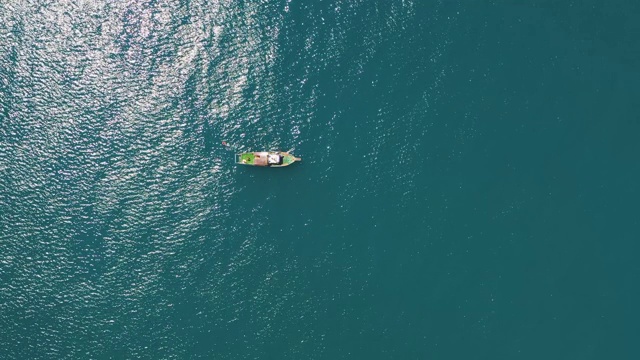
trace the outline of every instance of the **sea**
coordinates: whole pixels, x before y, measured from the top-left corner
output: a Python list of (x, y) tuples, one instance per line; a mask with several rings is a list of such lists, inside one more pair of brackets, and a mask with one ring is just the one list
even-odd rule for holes
[[(640, 311), (640, 160), (640, 3), (636, 1), (286, 0), (6, 0), (0, 2), (0, 359), (418, 359), (639, 359)], [(288, 149), (303, 161), (284, 168), (258, 168), (234, 164), (236, 152)]]

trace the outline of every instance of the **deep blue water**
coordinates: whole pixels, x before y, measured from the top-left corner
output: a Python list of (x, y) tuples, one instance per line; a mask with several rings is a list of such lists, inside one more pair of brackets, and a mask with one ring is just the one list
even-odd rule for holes
[[(0, 359), (96, 358), (117, 359), (638, 359), (640, 352), (635, 342), (640, 330), (639, 200), (640, 68), (640, 3), (628, 0), (610, 4), (599, 1), (472, 2), (462, 1), (208, 1), (204, 0), (56, 1), (19, 0), (0, 2)], [(243, 168), (233, 164), (234, 150), (293, 149), (304, 161), (283, 169)]]

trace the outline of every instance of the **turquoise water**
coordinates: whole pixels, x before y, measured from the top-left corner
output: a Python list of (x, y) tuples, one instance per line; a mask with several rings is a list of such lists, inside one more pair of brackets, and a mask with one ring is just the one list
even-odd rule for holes
[[(42, 2), (18, 0), (0, 4), (0, 359), (93, 358), (214, 359), (637, 359), (640, 353), (634, 341), (640, 331), (638, 241), (640, 82), (639, 3), (537, 1), (534, 5), (452, 1), (207, 1), (203, 0), (61, 1)], [(304, 161), (282, 170), (234, 166), (233, 151), (221, 145), (225, 140), (238, 150), (290, 149)]]

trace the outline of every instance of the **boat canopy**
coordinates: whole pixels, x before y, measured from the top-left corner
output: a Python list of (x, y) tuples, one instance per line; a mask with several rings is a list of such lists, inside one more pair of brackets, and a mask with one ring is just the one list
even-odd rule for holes
[(281, 160), (281, 156), (278, 154), (269, 154), (268, 157), (268, 164), (280, 164)]

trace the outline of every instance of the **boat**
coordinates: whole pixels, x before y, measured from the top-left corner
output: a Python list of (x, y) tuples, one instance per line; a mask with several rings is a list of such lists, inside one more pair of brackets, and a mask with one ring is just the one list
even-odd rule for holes
[(296, 157), (288, 152), (276, 151), (263, 151), (261, 152), (247, 152), (236, 154), (235, 158), (237, 164), (253, 166), (270, 167), (283, 167), (288, 166), (303, 159)]

